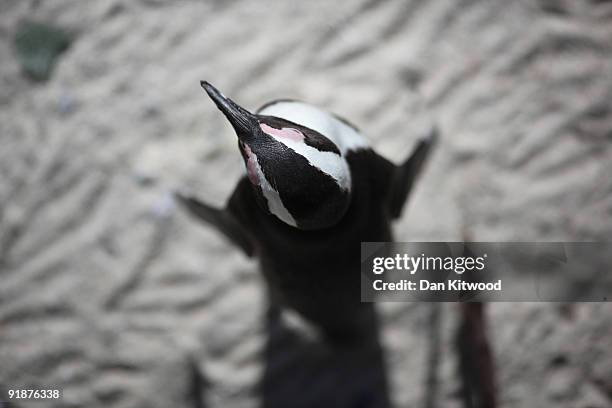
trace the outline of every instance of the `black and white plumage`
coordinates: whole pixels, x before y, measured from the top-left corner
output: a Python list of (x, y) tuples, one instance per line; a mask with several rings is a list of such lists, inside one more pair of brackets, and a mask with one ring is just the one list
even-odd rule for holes
[(190, 195), (179, 194), (178, 198), (193, 214), (216, 227), (249, 256), (257, 256), (274, 301), (283, 306), (292, 308), (321, 329), (333, 340), (353, 339), (367, 337), (366, 328), (371, 327), (374, 312), (372, 306), (360, 301), (360, 241), (392, 241), (391, 221), (399, 216), (413, 184), (424, 163), (434, 139), (434, 133), (420, 140), (412, 155), (401, 166), (396, 166), (373, 151), (358, 130), (342, 119), (311, 105), (295, 101), (279, 101), (266, 104), (255, 115), (242, 108), (207, 82), (202, 82), (202, 86), (234, 128), (248, 174), (240, 180), (224, 209), (213, 208)]

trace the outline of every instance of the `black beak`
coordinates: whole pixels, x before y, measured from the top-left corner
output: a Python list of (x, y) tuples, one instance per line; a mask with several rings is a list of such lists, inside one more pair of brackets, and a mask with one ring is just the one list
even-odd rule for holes
[(218, 108), (227, 118), (235, 130), (239, 138), (243, 138), (254, 133), (253, 131), (258, 122), (254, 115), (240, 106), (230, 99), (226, 97), (217, 89), (212, 85), (206, 81), (201, 81), (200, 83), (209, 96), (214, 102)]

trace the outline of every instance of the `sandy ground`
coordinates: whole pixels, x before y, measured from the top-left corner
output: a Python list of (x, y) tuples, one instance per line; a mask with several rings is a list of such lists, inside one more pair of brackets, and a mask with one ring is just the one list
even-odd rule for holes
[[(60, 385), (64, 390), (63, 407), (168, 407), (172, 406), (251, 407), (263, 404), (291, 407), (305, 401), (334, 407), (329, 396), (346, 393), (345, 404), (359, 408), (359, 389), (335, 390), (333, 378), (325, 373), (326, 351), (317, 350), (315, 359), (290, 346), (280, 358), (266, 362), (265, 296), (256, 267), (210, 228), (202, 227), (173, 205), (169, 192), (175, 187), (191, 187), (210, 202), (222, 204), (244, 170), (231, 130), (197, 84), (206, 78), (245, 106), (253, 109), (270, 99), (286, 96), (306, 100), (342, 114), (361, 128), (379, 152), (396, 161), (405, 157), (426, 122), (434, 117), (441, 129), (441, 142), (396, 231), (399, 240), (605, 240), (612, 235), (612, 3), (605, 1), (464, 1), (454, 0), (329, 2), (181, 1), (3, 1), (0, 11), (0, 385)], [(612, 407), (612, 304), (491, 304), (490, 333), (497, 361), (501, 407)], [(429, 305), (393, 303), (380, 305), (391, 400), (398, 406), (422, 406)], [(56, 23), (73, 31), (77, 38), (46, 83), (34, 84), (23, 77), (9, 42), (18, 22), (25, 17)], [(443, 305), (439, 402), (446, 407), (459, 406), (452, 334), (457, 321), (455, 305)], [(258, 385), (265, 372), (269, 382), (265, 388)]]

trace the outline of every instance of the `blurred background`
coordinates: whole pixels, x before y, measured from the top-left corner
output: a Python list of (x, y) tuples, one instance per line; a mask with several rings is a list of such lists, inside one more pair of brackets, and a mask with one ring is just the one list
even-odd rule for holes
[[(85, 2), (73, 0), (0, 0), (0, 385), (60, 386), (64, 391), (64, 400), (47, 406), (187, 407), (324, 406), (369, 407), (363, 384), (342, 391), (325, 367), (333, 352), (321, 350), (307, 370), (302, 349), (289, 347), (275, 360), (266, 360), (265, 295), (257, 266), (210, 228), (197, 223), (173, 203), (171, 190), (188, 186), (207, 202), (222, 205), (245, 170), (232, 131), (198, 85), (205, 78), (250, 110), (276, 97), (301, 99), (341, 114), (359, 127), (380, 153), (397, 163), (407, 156), (420, 133), (433, 119), (441, 129), (440, 142), (395, 231), (398, 240), (483, 241), (609, 241), (612, 229), (612, 1), (475, 0), (304, 2), (110, 0)], [(612, 407), (612, 304), (495, 303), (488, 306), (488, 336), (494, 355), (500, 407)], [(437, 356), (437, 406), (461, 406), (454, 340), (458, 311), (456, 304), (443, 304), (435, 314), (427, 303), (379, 303), (390, 402), (396, 407), (424, 407), (431, 356)], [(262, 404), (262, 388), (275, 402)], [(328, 401), (330, 395), (346, 395), (346, 401)], [(436, 315), (440, 330), (431, 330), (431, 317)]]

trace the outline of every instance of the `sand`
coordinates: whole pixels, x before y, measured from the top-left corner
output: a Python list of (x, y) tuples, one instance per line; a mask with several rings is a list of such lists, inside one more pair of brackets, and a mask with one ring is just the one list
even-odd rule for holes
[[(395, 231), (399, 240), (608, 240), (612, 234), (612, 3), (603, 1), (353, 1), (349, 2), (161, 1), (53, 1), (4, 1), (0, 11), (0, 385), (60, 386), (64, 391), (63, 401), (48, 406), (83, 407), (250, 407), (262, 404), (261, 377), (267, 377), (263, 400), (270, 406), (299, 406), (299, 402), (330, 406), (368, 406), (362, 393), (368, 383), (365, 367), (338, 377), (366, 378), (338, 389), (325, 367), (346, 361), (322, 347), (289, 342), (282, 356), (266, 364), (265, 296), (256, 266), (212, 229), (199, 225), (173, 203), (170, 190), (188, 187), (211, 203), (222, 205), (244, 170), (231, 130), (198, 85), (205, 78), (251, 110), (279, 96), (302, 99), (341, 114), (357, 125), (380, 153), (397, 162), (406, 156), (422, 131), (434, 120), (441, 130), (441, 141)], [(493, 304), (489, 307), (490, 335), (497, 362), (501, 407), (612, 407), (611, 304)], [(420, 406), (423, 400), (430, 305), (393, 303), (380, 305), (391, 401), (397, 406)], [(25, 17), (66, 27), (77, 37), (46, 83), (33, 83), (22, 75), (10, 41), (19, 21)], [(457, 306), (443, 305), (439, 402), (444, 407), (459, 407), (453, 340)]]

